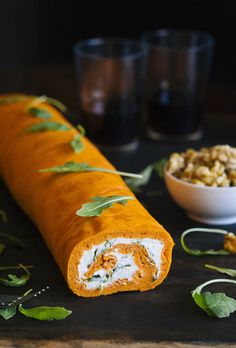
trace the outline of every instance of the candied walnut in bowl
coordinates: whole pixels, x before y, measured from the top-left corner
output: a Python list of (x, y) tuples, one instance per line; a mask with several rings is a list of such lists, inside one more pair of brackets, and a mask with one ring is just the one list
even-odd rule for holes
[(182, 153), (173, 153), (170, 157), (165, 168), (165, 179), (166, 185), (171, 196), (180, 206), (186, 210), (188, 215), (195, 220), (211, 224), (230, 224), (236, 222), (236, 149), (227, 145), (218, 145), (208, 148), (203, 148), (199, 151), (189, 149)]

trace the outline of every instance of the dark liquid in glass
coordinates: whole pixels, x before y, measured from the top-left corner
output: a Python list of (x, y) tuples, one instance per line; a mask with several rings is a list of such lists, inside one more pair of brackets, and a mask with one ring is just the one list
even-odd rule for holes
[(169, 92), (163, 92), (147, 101), (147, 121), (149, 129), (153, 132), (169, 136), (178, 136), (192, 134), (196, 133), (201, 131), (203, 106), (203, 103), (198, 103), (194, 102), (189, 98), (173, 93)]
[(96, 104), (92, 104), (91, 111), (80, 110), (83, 118), (83, 123), (86, 129), (87, 135), (93, 142), (99, 145), (110, 146), (117, 146), (117, 147), (134, 143), (137, 139), (139, 116), (139, 110), (137, 106), (131, 105), (127, 105), (127, 103), (123, 103), (120, 101), (97, 101)]

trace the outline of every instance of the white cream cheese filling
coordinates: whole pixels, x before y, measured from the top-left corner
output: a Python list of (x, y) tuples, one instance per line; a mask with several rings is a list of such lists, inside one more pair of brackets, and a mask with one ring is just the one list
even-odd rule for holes
[(132, 280), (132, 279), (138, 268), (134, 261), (132, 253), (125, 254), (117, 252), (114, 248), (108, 255), (114, 255), (117, 260), (116, 264), (112, 271), (113, 272), (103, 269), (101, 269), (95, 272), (91, 278), (87, 279), (84, 275), (88, 270), (90, 266), (102, 252), (109, 250), (112, 247), (118, 244), (140, 244), (145, 248), (148, 255), (151, 261), (155, 264), (157, 271), (155, 278), (157, 279), (160, 273), (161, 269), (161, 255), (164, 244), (158, 240), (150, 238), (114, 238), (98, 245), (94, 246), (89, 250), (84, 251), (78, 266), (78, 277), (81, 282), (85, 284), (87, 289), (91, 289), (92, 290), (104, 287), (110, 285), (118, 280), (127, 279), (128, 281)]

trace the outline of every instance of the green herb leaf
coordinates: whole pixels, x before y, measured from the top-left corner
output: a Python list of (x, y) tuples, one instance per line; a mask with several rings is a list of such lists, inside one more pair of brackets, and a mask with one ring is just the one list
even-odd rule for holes
[(80, 125), (77, 125), (77, 127), (80, 132), (80, 134), (76, 134), (73, 139), (70, 143), (71, 146), (75, 153), (79, 153), (84, 149), (84, 145), (82, 141), (82, 139), (85, 135), (86, 132), (85, 131), (84, 127)]
[(11, 95), (9, 96), (0, 98), (0, 105), (4, 105), (16, 103), (28, 100), (29, 98), (28, 96), (22, 95)]
[(26, 265), (22, 265), (21, 263), (17, 266), (0, 266), (0, 271), (7, 271), (11, 269), (20, 269), (25, 268), (23, 269), (27, 268), (28, 270), (28, 268), (32, 268), (35, 266), (29, 265), (30, 266)]
[(0, 244), (0, 256), (2, 254), (5, 248), (5, 245), (1, 243)]
[(213, 265), (205, 264), (205, 267), (212, 270), (218, 271), (218, 272), (226, 274), (232, 277), (236, 278), (236, 269), (230, 269), (218, 267)]
[(229, 317), (231, 313), (233, 313), (236, 309), (236, 300), (232, 298), (227, 296), (223, 293), (216, 293), (206, 292), (204, 295), (205, 301), (209, 311), (209, 312), (213, 313), (210, 315), (213, 316), (220, 318)]
[(222, 318), (227, 317), (236, 310), (236, 300), (232, 298), (227, 296), (223, 293), (214, 293), (208, 292), (202, 293), (202, 290), (204, 287), (213, 283), (225, 282), (232, 283), (236, 284), (236, 281), (231, 280), (227, 279), (214, 279), (202, 284), (192, 291), (192, 296), (196, 304), (208, 314), (209, 316), (214, 317)]
[(167, 159), (165, 158), (163, 158), (161, 159), (155, 163), (154, 164), (154, 169), (157, 174), (158, 174), (161, 179), (163, 179), (164, 175), (164, 169), (167, 162)]
[(92, 167), (86, 163), (80, 163), (70, 162), (66, 162), (66, 163), (60, 166), (57, 166), (45, 169), (38, 170), (38, 172), (44, 172), (63, 173), (75, 173), (89, 171)]
[(33, 268), (33, 265), (24, 265), (20, 264), (17, 266), (0, 266), (0, 271), (11, 270), (22, 269), (22, 268), (26, 269), (30, 269)]
[(80, 136), (84, 137), (86, 133), (86, 131), (84, 127), (82, 125), (78, 124), (77, 126), (76, 124), (76, 127), (79, 131), (80, 132)]
[(25, 248), (25, 244), (18, 238), (12, 235), (1, 232), (0, 233), (0, 237), (2, 237), (10, 244), (18, 247)]
[(84, 145), (82, 141), (82, 138), (80, 134), (76, 134), (73, 139), (70, 143), (71, 146), (74, 151), (74, 152), (78, 154), (79, 153), (84, 149)]
[(64, 173), (69, 173), (90, 172), (101, 172), (115, 174), (125, 176), (141, 178), (141, 175), (137, 174), (130, 173), (102, 168), (93, 167), (88, 164), (84, 162), (79, 163), (73, 162), (67, 162), (60, 166), (57, 166), (45, 169), (38, 170), (38, 172), (43, 172)]
[(81, 208), (76, 212), (76, 215), (83, 217), (85, 217), (100, 216), (103, 212), (106, 209), (111, 207), (114, 203), (118, 203), (123, 205), (127, 204), (128, 199), (129, 200), (133, 200), (135, 198), (131, 196), (118, 196), (115, 195), (113, 196), (104, 197), (100, 196), (96, 196), (92, 198), (92, 202), (87, 203), (83, 204)]
[(144, 170), (140, 172), (140, 174), (142, 177), (143, 178), (135, 179), (137, 178), (131, 179), (127, 179), (126, 182), (127, 184), (134, 193), (136, 193), (140, 192), (140, 187), (146, 185), (150, 180), (152, 173), (153, 170), (155, 170), (161, 179), (164, 175), (164, 168), (167, 161), (165, 158), (163, 158), (158, 161), (154, 163), (147, 166)]
[(27, 133), (28, 132), (32, 133), (37, 132), (56, 131), (67, 131), (71, 129), (70, 127), (65, 124), (59, 123), (60, 122), (48, 121), (47, 121), (35, 124), (25, 129)]
[(126, 183), (129, 187), (134, 193), (138, 193), (140, 191), (140, 187), (145, 185), (148, 184), (149, 180), (150, 180), (153, 168), (153, 165), (148, 165), (144, 170), (140, 172), (141, 178), (131, 178), (126, 180)]
[(185, 242), (185, 238), (187, 234), (197, 232), (210, 233), (214, 233), (226, 235), (228, 232), (224, 230), (218, 229), (198, 228), (192, 228), (183, 232), (180, 239), (181, 245), (182, 247), (188, 254), (196, 256), (209, 255), (222, 255), (227, 256), (225, 255), (230, 255), (230, 253), (223, 249), (216, 250), (212, 249), (202, 251), (202, 250), (188, 248)]
[(0, 278), (0, 283), (3, 285), (10, 287), (19, 287), (25, 285), (28, 280), (30, 279), (30, 272), (24, 266), (20, 264), (19, 266), (26, 272), (26, 274), (20, 277), (15, 276), (17, 275), (9, 274), (8, 277), (9, 279), (4, 278)]
[(1, 217), (3, 222), (6, 223), (7, 223), (7, 215), (5, 211), (1, 210), (0, 211), (0, 217)]
[(48, 119), (52, 117), (52, 116), (47, 110), (38, 108), (36, 107), (30, 107), (29, 109), (28, 107), (28, 112), (33, 116), (43, 119)]
[(10, 308), (1, 309), (0, 307), (0, 315), (3, 319), (7, 320), (13, 317), (16, 313), (16, 307), (8, 307)]
[(25, 316), (31, 318), (43, 321), (50, 321), (54, 319), (56, 320), (60, 320), (64, 319), (69, 316), (72, 312), (73, 311), (68, 310), (63, 307), (52, 307), (44, 306), (28, 308), (28, 309), (22, 307), (22, 305), (19, 305), (19, 312)]
[(29, 277), (28, 275), (24, 275), (20, 277), (17, 277), (17, 276), (13, 274), (9, 274), (8, 277), (10, 279), (4, 278), (0, 278), (0, 283), (5, 286), (12, 287), (17, 287), (24, 286), (29, 279)]
[(33, 107), (40, 104), (45, 103), (46, 103), (55, 107), (61, 111), (61, 112), (65, 113), (67, 111), (67, 107), (62, 103), (56, 99), (55, 98), (51, 98), (44, 95), (37, 97), (31, 101), (31, 102), (28, 106), (28, 108)]

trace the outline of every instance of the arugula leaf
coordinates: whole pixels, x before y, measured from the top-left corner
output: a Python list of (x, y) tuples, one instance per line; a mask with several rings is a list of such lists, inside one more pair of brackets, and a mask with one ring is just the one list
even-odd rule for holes
[(231, 313), (233, 313), (236, 309), (236, 300), (232, 298), (227, 296), (223, 293), (216, 293), (206, 292), (204, 295), (206, 303), (209, 309), (212, 313), (211, 316), (215, 316), (219, 318), (229, 317)]
[(84, 149), (84, 145), (82, 141), (82, 138), (80, 134), (76, 134), (73, 139), (70, 143), (71, 146), (74, 152), (78, 154), (79, 153)]
[[(22, 303), (28, 301), (33, 297), (39, 295), (47, 289), (48, 287), (36, 292), (31, 294), (32, 288), (23, 294), (25, 295), (19, 297), (19, 296), (12, 300), (11, 305), (5, 309), (5, 308), (0, 309), (0, 314), (5, 320), (9, 319), (15, 315), (17, 306), (18, 304), (18, 309), (21, 314), (27, 317), (39, 320), (50, 321), (54, 319), (61, 320), (69, 316), (73, 312), (62, 307), (52, 307), (44, 306), (28, 308), (29, 309), (23, 308)], [(14, 302), (17, 303), (15, 307)]]
[(232, 298), (227, 296), (223, 293), (214, 293), (208, 292), (202, 293), (202, 290), (204, 287), (213, 283), (226, 282), (236, 284), (236, 281), (228, 279), (215, 279), (206, 282), (202, 284), (195, 289), (191, 293), (193, 298), (196, 304), (208, 314), (209, 316), (214, 317), (222, 318), (227, 317), (236, 310), (236, 300)]
[(0, 244), (0, 256), (2, 254), (5, 248), (5, 245), (1, 243)]
[(9, 270), (13, 270), (25, 268), (23, 269), (30, 269), (34, 267), (33, 265), (24, 265), (20, 264), (17, 266), (0, 266), (0, 271)]
[(30, 107), (29, 109), (28, 107), (28, 112), (33, 116), (35, 116), (39, 118), (46, 119), (51, 118), (52, 116), (47, 110), (38, 108), (36, 107)]
[(214, 270), (219, 272), (222, 273), (226, 274), (232, 277), (235, 277), (236, 279), (236, 269), (230, 269), (218, 267), (213, 265), (205, 264), (205, 266), (206, 268)]
[(10, 244), (18, 247), (25, 248), (25, 244), (18, 238), (12, 235), (1, 232), (0, 233), (0, 237), (2, 237), (7, 240)]
[(38, 172), (44, 173), (45, 172), (50, 172), (62, 174), (65, 173), (73, 173), (89, 171), (92, 167), (86, 163), (85, 162), (79, 163), (71, 162), (67, 162), (62, 165), (57, 166), (45, 169), (38, 170)]
[(26, 132), (32, 133), (37, 132), (56, 131), (67, 131), (71, 129), (72, 128), (64, 124), (58, 122), (50, 121), (46, 121), (40, 123), (34, 124), (31, 126), (25, 129)]
[(27, 317), (43, 321), (50, 321), (54, 319), (56, 320), (60, 320), (64, 319), (69, 316), (72, 312), (73, 311), (68, 310), (63, 307), (53, 307), (43, 306), (28, 308), (29, 309), (23, 308), (22, 303), (18, 308), (20, 313)]
[(85, 131), (84, 127), (80, 125), (77, 125), (77, 127), (80, 132), (80, 134), (76, 134), (73, 139), (70, 143), (71, 146), (75, 153), (79, 153), (84, 149), (84, 145), (82, 141), (82, 139), (85, 135), (86, 132)]
[(0, 217), (1, 217), (3, 222), (6, 223), (7, 223), (7, 215), (5, 211), (1, 210), (0, 211)]
[(230, 255), (230, 253), (229, 252), (223, 249), (217, 250), (212, 249), (208, 250), (204, 250), (204, 251), (196, 249), (191, 249), (188, 247), (187, 246), (185, 242), (185, 236), (190, 233), (197, 232), (212, 233), (216, 233), (226, 235), (227, 233), (227, 231), (219, 229), (198, 228), (192, 228), (183, 232), (180, 239), (181, 245), (182, 247), (188, 254), (196, 256), (209, 255), (225, 255), (223, 256)]
[(150, 180), (153, 170), (158, 174), (160, 178), (163, 178), (164, 174), (164, 168), (167, 161), (165, 158), (163, 158), (158, 161), (152, 164), (148, 165), (145, 169), (140, 172), (140, 176), (141, 174), (142, 178), (127, 179), (126, 182), (130, 189), (135, 193), (141, 192), (140, 191), (140, 187), (146, 185)]
[(76, 124), (76, 127), (79, 131), (80, 132), (80, 136), (84, 137), (86, 133), (86, 131), (84, 127), (82, 125), (78, 124), (77, 126)]
[(165, 158), (163, 158), (161, 159), (155, 163), (154, 164), (154, 169), (157, 174), (158, 174), (161, 179), (163, 179), (164, 175), (164, 169), (167, 162), (167, 159)]
[(0, 105), (5, 105), (9, 104), (16, 103), (28, 100), (29, 98), (28, 96), (22, 95), (18, 94), (20, 95), (15, 94), (17, 95), (12, 95), (0, 98)]
[(103, 212), (106, 209), (111, 207), (114, 203), (118, 203), (123, 205), (127, 204), (128, 199), (129, 200), (133, 200), (135, 198), (131, 196), (121, 196), (115, 195), (113, 196), (104, 197), (100, 196), (96, 196), (92, 198), (92, 202), (87, 203), (83, 204), (81, 208), (76, 212), (76, 215), (83, 217), (87, 217), (100, 216)]
[(17, 287), (24, 286), (29, 279), (31, 277), (28, 275), (24, 275), (20, 277), (17, 277), (17, 276), (13, 274), (9, 274), (8, 277), (10, 279), (4, 278), (0, 278), (0, 283), (5, 286), (12, 287)]
[(84, 162), (79, 163), (73, 162), (67, 162), (60, 166), (57, 166), (45, 169), (38, 170), (38, 172), (43, 172), (64, 173), (68, 173), (89, 172), (101, 172), (115, 174), (125, 176), (138, 178), (142, 178), (140, 174), (136, 174), (125, 172), (107, 169), (105, 168), (99, 168), (90, 166), (88, 163)]
[(55, 107), (61, 111), (61, 112), (65, 113), (67, 111), (67, 107), (62, 103), (56, 99), (54, 98), (48, 97), (44, 95), (37, 97), (31, 101), (32, 102), (28, 105), (28, 109), (29, 108), (33, 107), (42, 103), (46, 103)]
[(0, 307), (0, 315), (3, 319), (7, 320), (13, 317), (16, 313), (16, 307), (10, 307), (6, 308), (2, 309), (4, 308), (1, 309)]
[(4, 278), (0, 278), (0, 283), (3, 285), (10, 287), (19, 287), (25, 285), (26, 283), (30, 278), (30, 273), (26, 267), (20, 264), (19, 263), (19, 267), (25, 271), (26, 273), (26, 274), (20, 277), (15, 276), (17, 275), (9, 274), (8, 277), (9, 279)]
[(145, 169), (140, 172), (141, 178), (131, 178), (126, 180), (126, 183), (129, 187), (134, 193), (138, 193), (140, 191), (140, 187), (146, 185), (149, 181), (150, 180), (153, 168), (153, 165), (148, 165)]
[(0, 266), (0, 271), (6, 271), (10, 269), (22, 269), (22, 266), (25, 270), (25, 268), (29, 269), (27, 268), (31, 268), (35, 267), (31, 265), (29, 266), (22, 265), (21, 263), (17, 266)]

